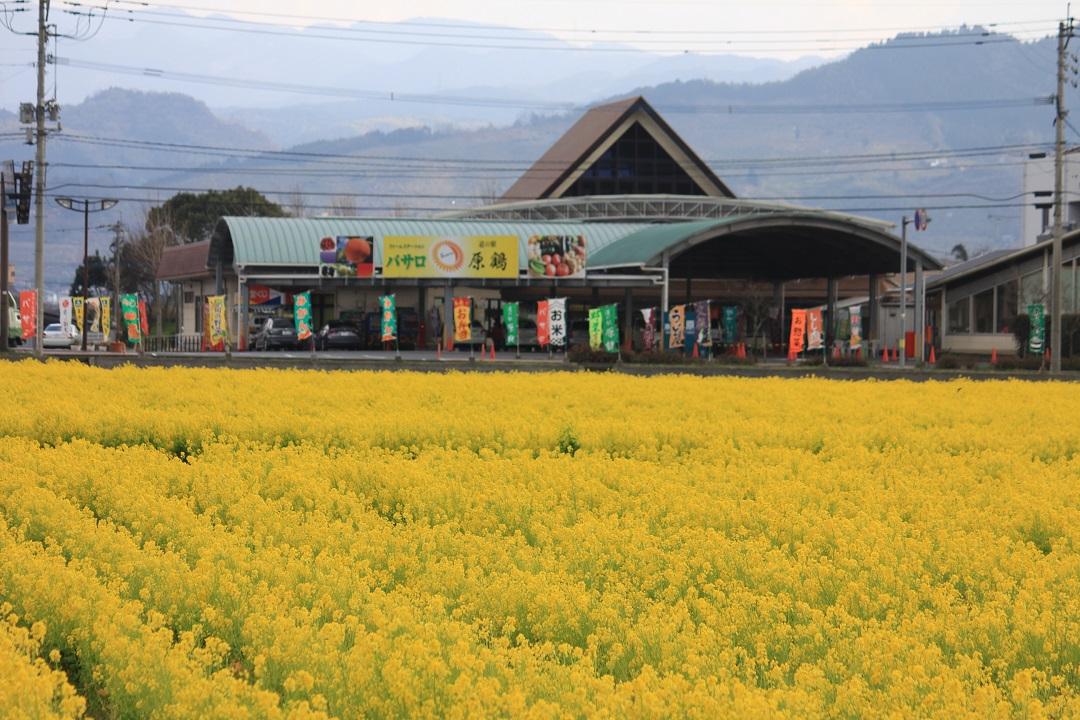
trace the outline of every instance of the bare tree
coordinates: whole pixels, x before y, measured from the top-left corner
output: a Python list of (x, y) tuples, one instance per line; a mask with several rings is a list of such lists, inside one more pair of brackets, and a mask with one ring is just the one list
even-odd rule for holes
[(286, 196), (284, 206), (291, 217), (296, 218), (302, 218), (307, 216), (307, 199), (299, 186), (295, 186)]
[(767, 346), (767, 335), (771, 321), (781, 309), (776, 308), (771, 288), (761, 283), (746, 280), (740, 293), (742, 310), (746, 318), (750, 337), (761, 344), (762, 349)]
[(354, 196), (342, 195), (337, 195), (330, 202), (331, 213), (335, 216), (344, 217), (355, 217), (359, 215)]

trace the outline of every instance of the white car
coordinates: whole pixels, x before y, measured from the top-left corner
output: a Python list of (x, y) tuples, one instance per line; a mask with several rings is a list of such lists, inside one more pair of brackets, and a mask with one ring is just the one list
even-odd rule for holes
[(46, 326), (43, 331), (43, 336), (42, 343), (44, 348), (57, 348), (70, 349), (81, 341), (81, 337), (75, 325), (71, 324), (66, 329), (59, 323), (53, 323)]

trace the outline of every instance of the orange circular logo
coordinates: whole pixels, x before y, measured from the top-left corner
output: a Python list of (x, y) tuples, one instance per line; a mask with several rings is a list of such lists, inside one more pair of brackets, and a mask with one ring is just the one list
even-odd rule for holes
[(460, 270), (464, 263), (464, 253), (462, 249), (455, 241), (444, 239), (436, 243), (432, 248), (431, 253), (434, 264), (443, 272), (450, 273)]

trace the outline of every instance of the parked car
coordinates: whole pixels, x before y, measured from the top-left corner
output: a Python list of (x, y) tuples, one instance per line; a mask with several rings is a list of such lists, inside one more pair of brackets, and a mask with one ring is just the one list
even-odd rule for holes
[(13, 294), (9, 291), (4, 299), (5, 308), (2, 310), (8, 312), (8, 336), (7, 341), (9, 346), (17, 346), (22, 343), (21, 328), (21, 318), (18, 308), (18, 302)]
[(81, 338), (75, 325), (71, 324), (66, 328), (59, 323), (53, 323), (46, 325), (42, 332), (42, 346), (45, 348), (55, 348), (69, 349), (81, 342)]
[[(398, 345), (403, 350), (416, 349), (419, 332), (419, 316), (414, 308), (398, 308), (397, 317)], [(381, 320), (381, 312), (369, 312), (362, 327), (365, 348), (375, 350), (383, 350)]]
[(267, 318), (260, 326), (252, 340), (252, 344), (255, 350), (262, 351), (270, 350), (297, 349), (299, 345), (293, 321), (285, 318), (276, 318)]
[[(522, 350), (535, 351), (540, 348), (538, 337), (536, 322), (534, 318), (525, 317), (521, 317), (518, 324), (519, 340), (519, 345)], [(510, 350), (516, 349), (512, 346), (506, 348)]]
[(352, 322), (335, 320), (326, 324), (321, 328), (316, 336), (316, 349), (321, 350), (362, 350), (364, 346), (364, 334), (362, 329)]

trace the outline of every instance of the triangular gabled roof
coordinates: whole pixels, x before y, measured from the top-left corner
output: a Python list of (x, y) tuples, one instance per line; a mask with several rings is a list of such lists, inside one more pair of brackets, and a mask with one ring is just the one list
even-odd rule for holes
[(574, 180), (589, 168), (596, 155), (611, 145), (636, 123), (641, 125), (669, 154), (686, 173), (694, 178), (694, 182), (706, 196), (735, 198), (734, 194), (712, 171), (707, 165), (678, 135), (643, 97), (637, 96), (591, 108), (514, 183), (501, 198), (505, 201), (524, 201), (560, 197)]

